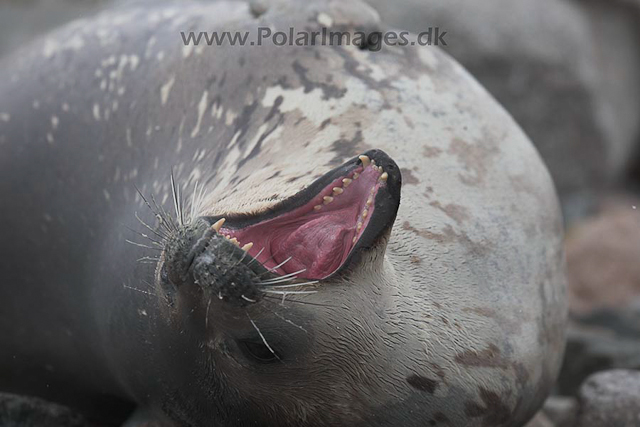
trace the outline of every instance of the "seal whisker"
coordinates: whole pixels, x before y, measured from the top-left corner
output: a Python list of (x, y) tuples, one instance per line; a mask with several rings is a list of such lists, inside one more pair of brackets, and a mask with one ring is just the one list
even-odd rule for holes
[(125, 225), (124, 225), (128, 230), (150, 241), (156, 245), (161, 247), (163, 246), (162, 242), (159, 241), (152, 238), (146, 234), (133, 229), (132, 228)]
[(158, 214), (157, 217), (161, 224), (165, 226), (165, 227), (170, 233), (174, 232), (178, 230), (176, 225), (169, 214), (158, 204), (153, 194), (151, 194), (151, 200), (158, 210)]
[(205, 315), (205, 330), (209, 329), (208, 328), (209, 312), (212, 300), (211, 296), (208, 301), (208, 302)]
[(173, 171), (173, 167), (171, 170), (170, 178), (172, 193), (176, 215), (176, 219), (181, 227), (185, 225), (183, 220), (181, 202), (180, 191), (179, 186), (176, 186)]
[(127, 239), (125, 239), (126, 242), (131, 244), (135, 246), (141, 247), (149, 249), (161, 251), (163, 249), (153, 247), (140, 243), (131, 241)]
[(248, 313), (248, 312), (245, 311), (246, 314), (251, 323), (254, 328), (258, 333), (262, 340), (264, 344), (269, 350), (277, 359), (281, 361), (280, 357), (276, 354), (274, 350), (270, 347), (266, 339), (256, 324), (251, 318)]
[(160, 229), (155, 229), (145, 222), (139, 217), (138, 212), (135, 212), (134, 215), (137, 220), (146, 228), (162, 239), (165, 240), (169, 238), (169, 235)]
[(263, 247), (253, 258), (253, 259), (248, 262), (247, 265), (247, 266), (251, 265), (251, 263), (255, 262), (262, 252), (264, 251), (265, 247)]
[(269, 272), (272, 272), (281, 267), (286, 263), (292, 259), (292, 256), (289, 256), (289, 257), (279, 264), (275, 266), (268, 270), (267, 271), (267, 272), (261, 274), (265, 274)]
[(298, 325), (292, 321), (287, 319), (276, 312), (272, 310), (268, 310), (272, 313), (277, 317), (286, 322), (300, 329), (306, 333), (308, 334), (308, 331), (304, 328), (303, 327)]
[(152, 296), (158, 296), (154, 293), (153, 293), (136, 288), (128, 286), (124, 284), (123, 285), (124, 288), (133, 290)]
[(266, 290), (262, 290), (262, 292), (276, 294), (280, 294), (284, 295), (291, 294), (313, 294), (318, 292), (316, 291), (280, 291)]
[(162, 226), (170, 233), (172, 230), (168, 227), (166, 219), (163, 215), (163, 210), (161, 210), (154, 198), (151, 194), (151, 198), (156, 208), (155, 210), (151, 205), (148, 200), (141, 191), (135, 184), (134, 187), (144, 202), (159, 222), (161, 226)]
[(140, 263), (147, 264), (154, 264), (158, 262), (159, 262), (160, 259), (159, 258), (151, 257), (142, 257), (136, 260), (136, 261)]
[(306, 286), (318, 283), (319, 281), (315, 280), (317, 281), (310, 281), (301, 283), (297, 283), (286, 285), (279, 285), (269, 286), (269, 288), (276, 289), (288, 288)]
[(254, 303), (258, 301), (249, 298), (244, 295), (241, 295), (241, 298), (248, 302)]
[[(273, 283), (279, 282), (288, 277), (294, 276), (303, 272), (307, 270), (305, 268), (298, 271), (281, 276), (272, 279), (268, 279), (261, 282), (262, 284)], [(295, 277), (292, 279), (288, 279), (291, 280), (295, 279)]]
[(190, 213), (189, 222), (193, 221), (195, 217), (196, 205), (196, 200), (198, 188), (198, 182), (196, 179), (194, 186), (193, 195), (192, 193), (191, 209)]
[[(308, 302), (304, 301), (293, 300), (289, 300), (289, 302), (293, 302), (293, 303), (309, 305), (323, 307), (334, 308), (338, 308), (338, 306), (331, 305), (325, 304)], [(272, 297), (267, 295), (266, 294), (263, 298), (263, 299), (272, 301), (276, 301), (280, 302), (281, 298)]]

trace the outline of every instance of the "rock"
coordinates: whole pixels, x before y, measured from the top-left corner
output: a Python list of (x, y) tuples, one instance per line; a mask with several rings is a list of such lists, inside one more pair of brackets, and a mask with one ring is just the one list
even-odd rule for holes
[(640, 371), (620, 370), (612, 370), (593, 375), (587, 379), (580, 389), (579, 397), (580, 401), (580, 408), (578, 426), (601, 427), (613, 427), (617, 426), (626, 427), (640, 426)]
[(568, 230), (566, 241), (567, 273), (570, 309), (573, 313), (584, 314), (597, 309), (621, 307), (640, 295), (640, 199), (619, 199), (606, 204), (601, 213), (594, 217), (578, 223)]
[(37, 398), (6, 393), (0, 393), (0, 426), (7, 427), (90, 427), (89, 422), (81, 415), (66, 407)]
[(640, 299), (637, 304), (631, 304), (624, 309), (612, 310), (603, 310), (575, 319), (570, 323), (567, 338), (567, 344), (563, 364), (557, 384), (558, 391), (563, 395), (575, 395), (581, 383), (590, 375), (596, 372), (611, 369), (640, 369)]
[(638, 13), (628, 13), (621, 3), (554, 0), (488, 0), (479, 2), (471, 0), (405, 0), (390, 2), (386, 0), (368, 0), (379, 12), (383, 20), (396, 27), (410, 30), (417, 33), (436, 26), (447, 32), (445, 49), (460, 62), (503, 104), (534, 142), (548, 166), (561, 196), (565, 213), (570, 217), (581, 216), (590, 207), (594, 189), (605, 187), (624, 173), (633, 146), (640, 134), (640, 59)]
[(525, 426), (526, 427), (556, 427), (556, 425), (550, 421), (546, 415), (542, 412), (538, 412), (534, 417), (533, 419), (528, 422)]
[(554, 425), (561, 427), (569, 427), (574, 426), (577, 418), (578, 403), (576, 398), (564, 396), (550, 396), (545, 402), (541, 411), (545, 414), (548, 420)]

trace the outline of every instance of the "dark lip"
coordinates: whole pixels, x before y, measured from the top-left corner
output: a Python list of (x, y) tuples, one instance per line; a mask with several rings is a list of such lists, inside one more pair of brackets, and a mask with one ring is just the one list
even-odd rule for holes
[[(379, 239), (389, 231), (395, 220), (400, 201), (402, 180), (400, 170), (394, 160), (383, 151), (379, 149), (373, 149), (363, 153), (384, 169), (388, 174), (386, 186), (380, 188), (374, 200), (375, 208), (367, 226), (354, 246), (344, 263), (334, 272), (322, 280), (326, 280), (342, 273), (356, 260), (360, 253), (369, 249), (376, 245)], [(258, 214), (251, 215), (245, 214), (209, 216), (201, 218), (211, 225), (221, 218), (225, 217), (225, 228), (240, 229), (281, 215), (306, 204), (329, 184), (339, 177), (347, 175), (362, 164), (357, 155), (354, 158), (328, 172), (301, 191)], [(250, 255), (247, 259), (254, 259)], [(260, 264), (257, 260), (255, 264)]]

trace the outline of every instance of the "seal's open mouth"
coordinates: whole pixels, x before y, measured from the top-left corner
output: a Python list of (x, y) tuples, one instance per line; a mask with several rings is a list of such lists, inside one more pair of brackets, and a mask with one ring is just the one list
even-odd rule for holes
[[(385, 230), (393, 223), (399, 202), (400, 175), (397, 165), (381, 150), (372, 150), (327, 173), (307, 188), (264, 213), (253, 217), (227, 217), (223, 227), (218, 226), (220, 233), (247, 251), (266, 268), (279, 275), (292, 274), (304, 279), (323, 279), (338, 271), (347, 261), (356, 248), (369, 246)], [(213, 223), (221, 217), (207, 218)]]

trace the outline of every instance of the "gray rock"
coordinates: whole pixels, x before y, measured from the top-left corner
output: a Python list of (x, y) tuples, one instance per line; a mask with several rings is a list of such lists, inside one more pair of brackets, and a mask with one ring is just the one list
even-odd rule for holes
[(524, 427), (556, 427), (556, 425), (550, 421), (546, 415), (542, 412), (538, 412)]
[(550, 396), (545, 402), (541, 411), (553, 425), (564, 427), (569, 427), (574, 426), (577, 418), (578, 403), (576, 398), (563, 396)]
[(590, 375), (597, 372), (610, 369), (640, 369), (640, 307), (636, 304), (631, 304), (623, 309), (611, 310), (601, 310), (574, 320), (570, 323), (567, 338), (567, 345), (562, 369), (557, 384), (558, 391), (563, 395), (575, 395), (583, 381)]
[(593, 375), (587, 379), (580, 389), (579, 397), (580, 401), (579, 426), (601, 427), (632, 427), (640, 425), (640, 371), (620, 370), (612, 370)]
[(565, 215), (580, 216), (589, 208), (593, 190), (607, 186), (624, 173), (634, 143), (638, 141), (640, 130), (640, 61), (638, 13), (628, 13), (622, 3), (555, 0), (488, 0), (479, 2), (472, 0), (405, 0), (390, 2), (386, 0), (368, 0), (379, 12), (383, 20), (396, 27), (418, 32), (437, 26), (446, 31), (447, 50), (460, 62), (506, 107), (535, 143), (550, 170), (563, 201)]

